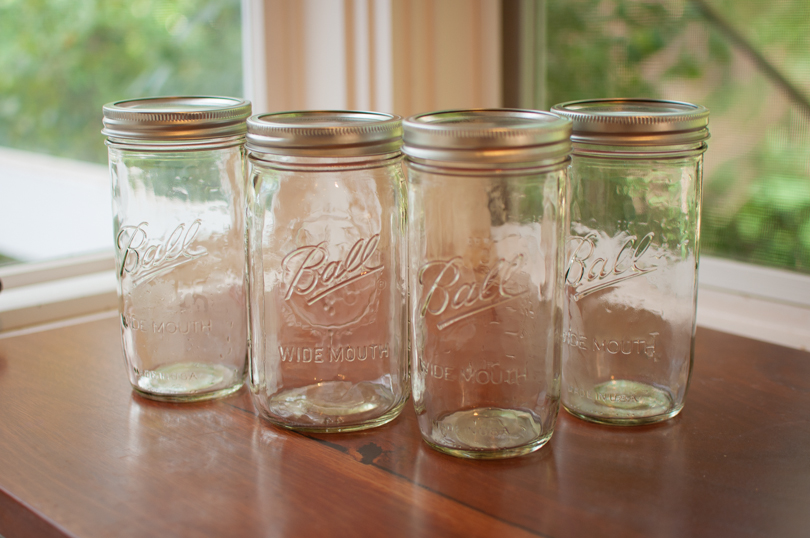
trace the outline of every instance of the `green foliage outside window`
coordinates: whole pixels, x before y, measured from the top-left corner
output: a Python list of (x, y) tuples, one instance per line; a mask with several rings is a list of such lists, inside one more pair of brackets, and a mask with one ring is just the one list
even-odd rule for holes
[(702, 253), (810, 273), (810, 4), (805, 0), (661, 0), (546, 0), (547, 104), (596, 97), (655, 97), (697, 102), (711, 109), (710, 128), (713, 134), (706, 159), (702, 232)]
[(101, 128), (101, 106), (108, 102), (129, 98), (185, 94), (241, 96), (242, 89), (240, 1), (236, 0), (130, 0), (126, 2), (98, 0), (0, 0), (0, 145), (105, 164), (107, 159)]

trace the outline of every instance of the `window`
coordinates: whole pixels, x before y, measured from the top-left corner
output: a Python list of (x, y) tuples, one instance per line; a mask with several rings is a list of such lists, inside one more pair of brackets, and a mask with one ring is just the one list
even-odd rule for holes
[(810, 231), (810, 4), (804, 0), (586, 0), (505, 0), (503, 4), (504, 50), (504, 105), (545, 108), (555, 103), (591, 97), (653, 97), (695, 102), (709, 107), (712, 138), (705, 158), (698, 324), (795, 347), (810, 346)]
[(116, 305), (113, 267), (110, 187), (104, 138), (101, 134), (101, 106), (110, 101), (152, 95), (193, 94), (242, 95), (242, 29), (240, 0), (134, 0), (130, 2), (105, 2), (97, 0), (0, 0), (0, 128), (0, 286), (0, 330), (112, 308)]
[[(509, 106), (546, 109), (557, 102), (599, 96), (645, 96), (694, 101), (710, 107), (713, 138), (706, 156), (700, 310), (743, 312), (740, 303), (717, 307), (705, 289), (778, 300), (789, 318), (803, 320), (810, 310), (810, 298), (799, 290), (810, 288), (810, 237), (810, 3), (802, 0), (441, 0), (133, 0), (125, 3), (94, 0), (0, 0), (0, 215), (0, 272), (0, 280), (18, 287), (61, 275), (80, 279), (84, 273), (109, 271), (111, 258), (92, 256), (75, 263), (46, 261), (55, 257), (109, 248), (112, 242), (106, 152), (100, 130), (102, 103), (145, 95), (194, 94), (243, 95), (254, 102), (254, 111), (318, 108), (357, 108), (409, 114), (438, 109)], [(23, 319), (6, 308), (13, 293), (0, 292), (0, 332)], [(78, 312), (42, 308), (24, 323)], [(751, 334), (737, 318), (714, 327)], [(104, 305), (114, 306), (114, 281), (107, 280)], [(757, 265), (780, 267), (793, 273), (761, 271)], [(752, 318), (761, 317), (760, 306), (749, 306)], [(38, 297), (53, 297), (53, 292), (40, 290)], [(810, 341), (806, 328), (799, 340)]]
[[(515, 90), (527, 77), (525, 71), (513, 73), (508, 99), (524, 107), (528, 101), (540, 108), (575, 99), (606, 97), (652, 97), (700, 103), (711, 110), (710, 127), (713, 136), (705, 160), (701, 254), (810, 273), (810, 4), (805, 0), (590, 0), (517, 2), (507, 0), (505, 6), (523, 4), (516, 16), (528, 16), (534, 34), (524, 30), (524, 55), (529, 55), (537, 82), (528, 96)], [(526, 26), (525, 19), (512, 22)]]
[(92, 0), (55, 0), (47, 1), (5, 0), (0, 5), (0, 132), (0, 264), (38, 262), (112, 248), (112, 232), (106, 150), (101, 132), (101, 105), (115, 100), (154, 95), (191, 94), (242, 95), (240, 0), (136, 0), (121, 3)]

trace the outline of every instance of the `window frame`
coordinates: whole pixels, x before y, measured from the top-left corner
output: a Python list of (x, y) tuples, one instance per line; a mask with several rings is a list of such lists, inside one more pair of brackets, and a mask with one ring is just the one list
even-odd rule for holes
[(23, 263), (0, 268), (0, 335), (7, 331), (58, 320), (117, 308), (118, 298), (114, 256), (111, 248), (110, 252), (37, 263)]

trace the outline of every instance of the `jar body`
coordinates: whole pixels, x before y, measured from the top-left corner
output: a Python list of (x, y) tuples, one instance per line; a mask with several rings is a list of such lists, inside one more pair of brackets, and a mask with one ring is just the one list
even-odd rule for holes
[(405, 222), (401, 157), (398, 152), (379, 156), (333, 158), (276, 156), (250, 153), (251, 187), (248, 197), (248, 245), (249, 257), (251, 352), (249, 384), (255, 405), (266, 419), (282, 427), (313, 431), (351, 431), (384, 424), (397, 416), (409, 394), (407, 359), (405, 248), (403, 241)]
[(559, 335), (561, 319), (561, 290), (564, 201), (567, 172), (558, 166), (552, 171), (482, 172), (409, 164), (410, 314), (412, 333), (412, 393), (421, 433), (427, 443), (438, 450), (461, 457), (494, 458), (522, 455), (538, 449), (551, 438), (559, 409), (560, 371)]
[(131, 384), (136, 391), (149, 398), (168, 400), (198, 400), (226, 395), (239, 389), (244, 381), (247, 357), (247, 326), (245, 281), (244, 214), (243, 210), (245, 167), (243, 137), (208, 148), (108, 144), (113, 193), (113, 207), (121, 325), (124, 353)]
[(574, 153), (571, 174), (571, 225), (567, 244), (565, 286), (565, 321), (563, 331), (563, 406), (575, 416), (597, 422), (628, 425), (655, 422), (672, 417), (681, 411), (691, 375), (695, 319), (702, 166), (702, 149), (669, 158), (642, 157), (629, 159)]

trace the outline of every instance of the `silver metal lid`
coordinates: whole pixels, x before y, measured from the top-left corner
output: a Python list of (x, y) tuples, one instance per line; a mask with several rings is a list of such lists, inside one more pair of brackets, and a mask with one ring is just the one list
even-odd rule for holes
[(283, 155), (321, 157), (343, 157), (384, 154), (400, 150), (402, 135), (401, 116), (375, 112), (353, 111), (293, 111), (278, 113), (257, 114), (248, 119), (247, 149), (253, 152)]
[(103, 107), (103, 134), (112, 139), (126, 139), (164, 141), (188, 141), (226, 137), (244, 134), (246, 130), (245, 121), (251, 114), (251, 103), (246, 100), (227, 97), (205, 96), (178, 96), (176, 97), (158, 97), (127, 100), (110, 103)]
[(570, 153), (571, 121), (543, 111), (512, 109), (476, 109), (470, 110), (454, 110), (414, 115), (404, 121), (404, 153), (414, 159), (481, 165), (520, 163), (541, 163), (548, 164), (564, 161)]
[(599, 99), (575, 101), (558, 104), (551, 108), (552, 112), (570, 118), (573, 122), (573, 131), (571, 139), (574, 144), (586, 144), (612, 146), (657, 147), (699, 143), (709, 138), (708, 124), (709, 112), (705, 107), (683, 102), (647, 99), (625, 99)]

